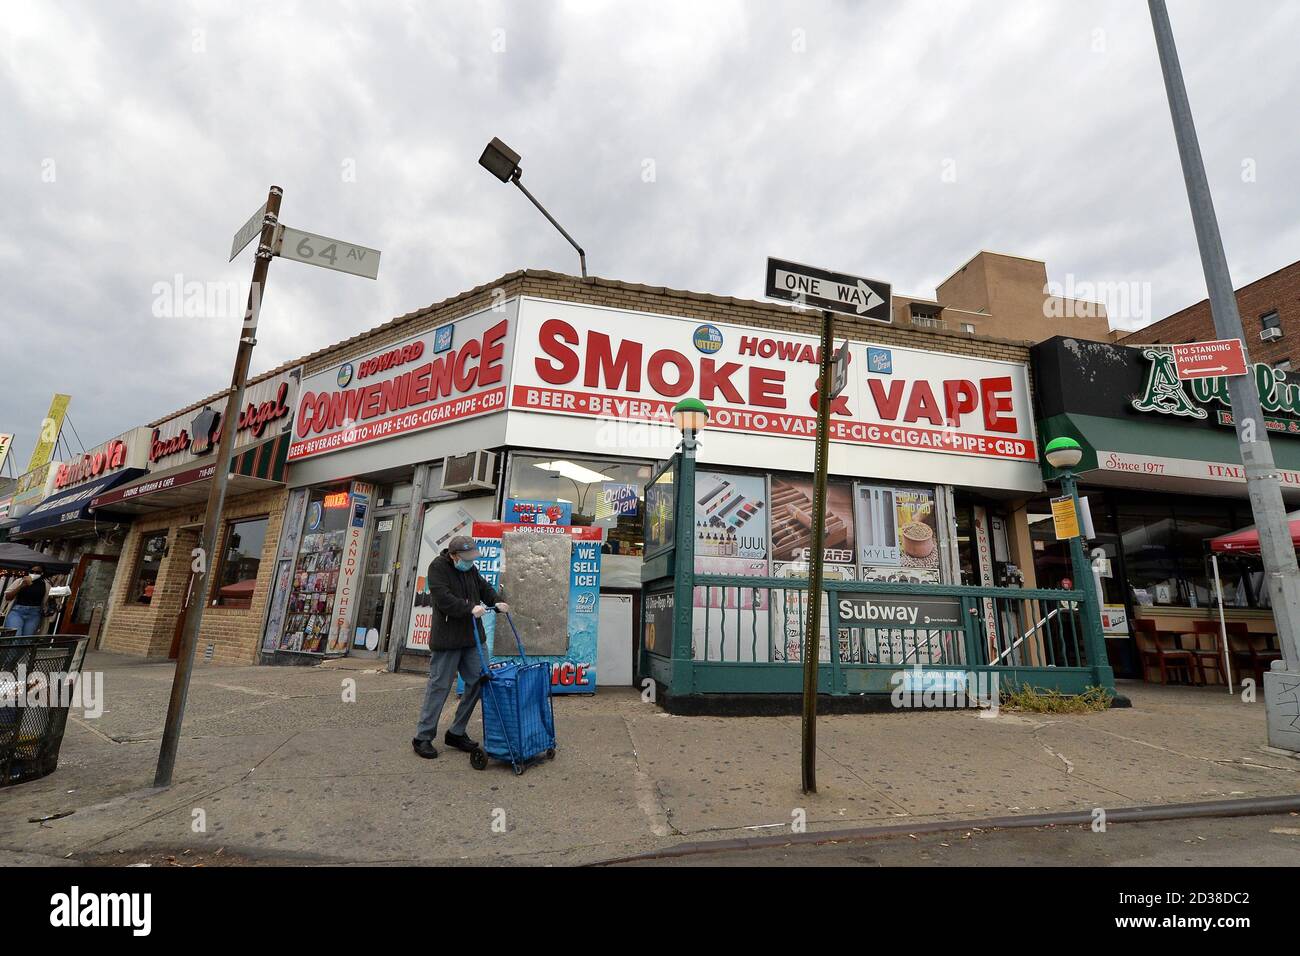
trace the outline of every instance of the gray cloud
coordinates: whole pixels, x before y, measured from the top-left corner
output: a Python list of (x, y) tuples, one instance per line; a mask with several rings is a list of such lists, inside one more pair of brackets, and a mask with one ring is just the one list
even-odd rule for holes
[[(274, 261), (254, 366), (257, 371), (526, 265), (577, 272), (576, 256), (528, 204), (475, 166), (482, 144), (497, 134), (522, 153), (525, 181), (586, 247), (594, 275), (760, 298), (763, 260), (769, 253), (886, 278), (900, 291), (924, 295), (981, 247), (1046, 259), (1053, 281), (1150, 283), (1155, 318), (1205, 296), (1145, 4), (1123, 3), (981, 2), (620, 4), (58, 3), (13, 5), (0, 32), (0, 92), (8, 108), (0, 149), (0, 281), (7, 293), (0, 430), (17, 431), (16, 456), (24, 462), (51, 391), (72, 392), (71, 416), (87, 445), (180, 407), (227, 384), (241, 302), (223, 316), (155, 316), (159, 282), (246, 283), (251, 253), (226, 263), (229, 238), (276, 182), (285, 188), (285, 222), (384, 250), (378, 283)], [(1298, 82), (1292, 47), (1300, 33), (1297, 5), (1176, 1), (1170, 5), (1234, 278), (1240, 285), (1296, 259), (1300, 236), (1293, 185), (1300, 176), (1300, 145), (1290, 129)]]

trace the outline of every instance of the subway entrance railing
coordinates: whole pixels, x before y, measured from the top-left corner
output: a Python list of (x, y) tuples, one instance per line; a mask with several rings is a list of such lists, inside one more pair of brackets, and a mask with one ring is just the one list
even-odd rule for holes
[[(1073, 695), (1095, 686), (1114, 692), (1113, 674), (1108, 664), (1091, 571), (1077, 568), (1074, 578), (1086, 586), (1070, 590), (849, 581), (824, 581), (819, 692), (835, 696), (892, 693), (909, 673), (926, 675), (948, 685), (955, 678), (996, 672), (1001, 688), (1029, 686)], [(694, 573), (694, 459), (679, 452), (653, 475), (646, 487), (646, 555), (642, 572), (643, 593), (638, 676), (653, 679), (671, 696), (801, 693), (808, 586), (804, 578), (735, 576)]]

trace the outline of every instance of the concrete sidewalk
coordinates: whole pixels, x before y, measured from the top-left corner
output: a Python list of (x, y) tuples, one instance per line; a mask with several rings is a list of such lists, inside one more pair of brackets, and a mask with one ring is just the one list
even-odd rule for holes
[[(230, 858), (268, 862), (337, 863), (583, 863), (635, 854), (682, 842), (779, 833), (802, 807), (810, 830), (1296, 793), (1300, 761), (1265, 750), (1264, 709), (1219, 690), (1125, 685), (1134, 707), (1080, 716), (919, 712), (824, 717), (819, 721), (819, 794), (809, 797), (799, 791), (799, 718), (719, 718), (670, 716), (626, 689), (555, 700), (559, 756), (516, 778), (504, 764), (474, 772), (464, 754), (446, 751), (434, 762), (415, 757), (409, 743), (425, 680), (420, 676), (340, 668), (198, 667), (194, 675), (174, 786), (164, 792), (150, 789), (173, 666), (95, 653), (86, 668), (104, 672), (105, 713), (97, 719), (71, 717), (58, 770), (48, 778), (0, 790), (0, 843), (12, 862), (50, 857), (97, 861), (181, 852), (210, 861), (218, 848)], [(344, 702), (344, 681), (355, 681), (356, 702)]]

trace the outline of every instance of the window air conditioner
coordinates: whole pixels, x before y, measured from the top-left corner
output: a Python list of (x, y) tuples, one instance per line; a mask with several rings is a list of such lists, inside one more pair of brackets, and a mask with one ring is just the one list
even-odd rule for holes
[(1283, 334), (1281, 327), (1269, 327), (1261, 329), (1259, 334), (1261, 341), (1267, 342), (1277, 340), (1281, 338)]
[(496, 453), (480, 450), (460, 456), (450, 456), (444, 459), (441, 483), (441, 490), (445, 492), (462, 492), (478, 490), (496, 490), (495, 475)]

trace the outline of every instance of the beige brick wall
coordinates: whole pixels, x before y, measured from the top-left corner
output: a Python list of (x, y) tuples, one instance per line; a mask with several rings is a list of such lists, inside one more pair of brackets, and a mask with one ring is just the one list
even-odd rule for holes
[[(112, 614), (101, 643), (103, 650), (144, 657), (167, 657), (188, 582), (192, 548), (197, 546), (204, 509), (184, 508), (142, 517), (133, 525), (124, 545), (110, 600)], [(209, 644), (213, 646), (212, 663), (249, 664), (257, 662), (264, 619), (273, 581), (276, 550), (288, 491), (279, 488), (228, 498), (223, 511), (223, 538), (217, 553), (224, 547), (224, 536), (230, 520), (266, 515), (269, 519), (251, 608), (206, 606), (199, 636), (197, 660), (204, 661)], [(150, 605), (128, 603), (127, 597), (144, 538), (165, 528), (168, 532), (168, 553), (161, 561), (154, 593)], [(209, 576), (210, 583), (217, 570), (214, 565)]]

